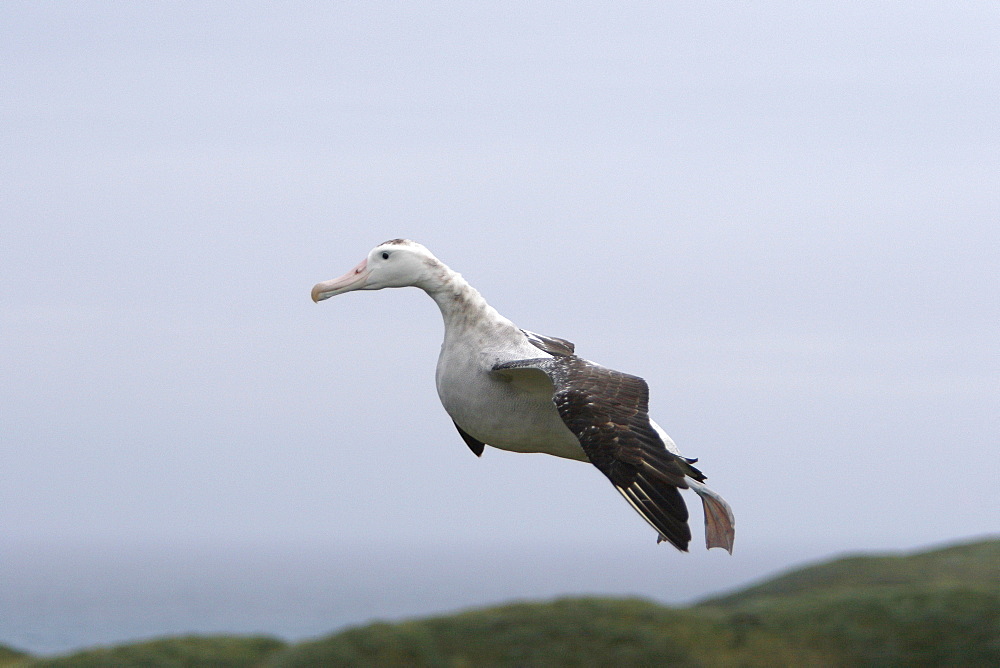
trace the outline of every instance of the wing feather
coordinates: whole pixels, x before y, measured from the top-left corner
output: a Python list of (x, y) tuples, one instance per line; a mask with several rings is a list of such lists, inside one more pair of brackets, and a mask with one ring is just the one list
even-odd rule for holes
[(527, 330), (521, 330), (531, 344), (547, 353), (558, 356), (574, 354), (575, 348), (573, 343), (565, 339), (538, 334)]
[(669, 452), (648, 418), (648, 386), (642, 378), (606, 368), (570, 354), (562, 354), (555, 357), (507, 362), (494, 367), (495, 371), (520, 368), (535, 368), (544, 371), (552, 380), (555, 389), (553, 400), (562, 420), (578, 439), (589, 459), (611, 482), (636, 511), (660, 534), (660, 539), (668, 541), (685, 552), (692, 537), (688, 523), (688, 510), (678, 490), (688, 487), (686, 476), (698, 481), (705, 478), (688, 460)]
[(461, 436), (470, 449), (477, 457), (481, 457), (484, 451), (486, 444), (473, 437), (466, 432), (453, 420), (453, 423)]

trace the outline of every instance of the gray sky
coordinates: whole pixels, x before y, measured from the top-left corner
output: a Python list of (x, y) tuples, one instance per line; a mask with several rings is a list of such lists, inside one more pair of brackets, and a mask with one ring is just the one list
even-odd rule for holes
[[(835, 551), (908, 548), (998, 531), (1000, 413), (1000, 11), (995, 4), (713, 3), (439, 3), (125, 4), (4, 2), (0, 7), (0, 221), (0, 373), (0, 532), (10, 544), (105, 543), (333, 545), (381, 554), (383, 548), (474, 550), (485, 569), (522, 569), (501, 552), (616, 548), (646, 564), (708, 563), (718, 572), (754, 573), (750, 557), (771, 554), (770, 566)], [(415, 289), (351, 294), (314, 306), (309, 288), (352, 267), (378, 242), (404, 236), (424, 243), (521, 327), (574, 340), (583, 357), (645, 377), (652, 387), (651, 412), (733, 506), (738, 520), (736, 555), (678, 555), (662, 544), (597, 471), (574, 462), (490, 450), (478, 461), (459, 438), (434, 394), (433, 372), (443, 327), (434, 304)]]

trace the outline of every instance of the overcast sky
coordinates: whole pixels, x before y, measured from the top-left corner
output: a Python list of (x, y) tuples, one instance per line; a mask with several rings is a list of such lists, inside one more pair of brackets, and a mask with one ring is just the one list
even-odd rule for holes
[[(384, 555), (384, 548), (474, 550), (483, 569), (532, 569), (501, 555), (524, 549), (578, 554), (564, 569), (583, 569), (587, 550), (613, 550), (668, 573), (680, 563), (709, 563), (705, 590), (766, 552), (772, 565), (839, 551), (912, 548), (997, 532), (1000, 514), (1000, 10), (994, 3), (279, 3), (5, 3), (0, 4), (0, 337), (0, 534), (10, 544), (328, 545)], [(573, 340), (580, 355), (649, 380), (652, 414), (732, 504), (738, 521), (735, 555), (679, 554), (663, 545), (596, 470), (576, 462), (490, 450), (476, 460), (437, 401), (432, 377), (443, 328), (435, 304), (415, 289), (357, 293), (313, 305), (309, 288), (352, 268), (374, 245), (395, 236), (423, 242), (520, 327)]]

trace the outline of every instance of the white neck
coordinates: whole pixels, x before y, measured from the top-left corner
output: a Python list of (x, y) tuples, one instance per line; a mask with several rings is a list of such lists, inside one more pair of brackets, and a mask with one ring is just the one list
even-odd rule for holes
[(442, 263), (431, 280), (420, 286), (432, 297), (439, 307), (445, 324), (446, 336), (461, 336), (463, 332), (485, 328), (498, 329), (517, 328), (514, 324), (495, 310), (460, 274), (452, 270)]

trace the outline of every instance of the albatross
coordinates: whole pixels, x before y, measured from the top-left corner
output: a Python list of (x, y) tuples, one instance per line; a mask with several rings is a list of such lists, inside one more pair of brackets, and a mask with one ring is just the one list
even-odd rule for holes
[(693, 465), (697, 460), (683, 457), (672, 439), (648, 415), (648, 385), (642, 378), (598, 365), (576, 355), (574, 343), (522, 329), (496, 311), (461, 275), (448, 267), (422, 245), (406, 239), (394, 239), (375, 246), (359, 264), (341, 277), (314, 285), (311, 295), (315, 303), (351, 291), (406, 287), (419, 287), (436, 302), (443, 316), (445, 332), (436, 371), (436, 386), (441, 402), (465, 443), (479, 457), (487, 446), (520, 453), (542, 453), (593, 464), (649, 525), (658, 532), (657, 542), (666, 541), (685, 552), (691, 539), (687, 507), (679, 490), (693, 490), (703, 502), (706, 548), (720, 547), (732, 553), (735, 521), (727, 501), (704, 484), (706, 476)]

